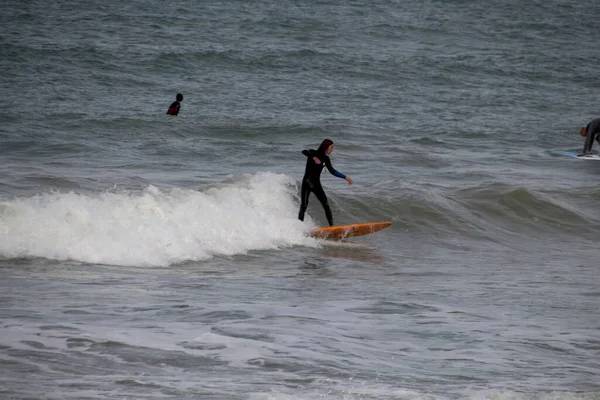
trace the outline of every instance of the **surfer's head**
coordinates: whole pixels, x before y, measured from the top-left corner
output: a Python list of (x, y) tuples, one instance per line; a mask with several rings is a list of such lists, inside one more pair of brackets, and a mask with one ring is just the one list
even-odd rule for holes
[(582, 137), (586, 137), (587, 135), (587, 131), (586, 127), (582, 127), (579, 131), (579, 132)]
[(183, 99), (183, 95), (180, 93), (179, 92), (176, 96), (176, 100), (181, 102)]
[(333, 151), (333, 141), (329, 139), (324, 139), (322, 143), (320, 145), (317, 151), (328, 155), (329, 154)]

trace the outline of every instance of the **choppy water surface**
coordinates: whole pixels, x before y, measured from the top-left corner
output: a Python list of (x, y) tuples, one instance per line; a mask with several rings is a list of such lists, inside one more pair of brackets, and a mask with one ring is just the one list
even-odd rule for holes
[[(600, 399), (599, 225), (600, 163), (552, 156), (551, 149), (581, 149), (578, 128), (599, 116), (596, 101), (600, 35), (594, 24), (600, 8), (596, 2), (539, 1), (490, 3), (485, 1), (329, 2), (91, 2), (8, 2), (0, 4), (0, 340), (0, 397), (10, 399), (544, 399)], [(335, 244), (306, 237), (306, 232), (327, 222), (318, 202), (312, 196), (305, 224), (297, 220), (299, 183), (304, 169), (303, 149), (314, 148), (326, 137), (334, 139), (333, 165), (356, 181), (353, 186), (324, 172), (322, 179), (337, 224), (391, 219), (392, 227), (373, 235)], [(184, 95), (180, 116), (168, 118), (164, 113), (179, 91)]]

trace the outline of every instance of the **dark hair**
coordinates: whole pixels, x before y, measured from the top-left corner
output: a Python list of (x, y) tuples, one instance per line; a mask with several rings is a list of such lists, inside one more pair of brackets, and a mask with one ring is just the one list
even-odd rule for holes
[(182, 101), (183, 99), (183, 95), (180, 93), (179, 92), (176, 96), (176, 100), (178, 101)]
[(327, 154), (326, 153), (327, 149), (333, 144), (333, 141), (329, 139), (324, 139), (320, 145), (317, 151), (321, 153)]

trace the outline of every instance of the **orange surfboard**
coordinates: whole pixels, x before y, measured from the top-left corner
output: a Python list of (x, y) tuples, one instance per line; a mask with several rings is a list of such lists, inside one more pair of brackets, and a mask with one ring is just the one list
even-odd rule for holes
[(373, 233), (391, 226), (392, 222), (387, 221), (383, 222), (377, 222), (353, 224), (320, 228), (314, 229), (310, 234), (311, 237), (322, 239), (338, 240), (350, 237), (359, 236)]

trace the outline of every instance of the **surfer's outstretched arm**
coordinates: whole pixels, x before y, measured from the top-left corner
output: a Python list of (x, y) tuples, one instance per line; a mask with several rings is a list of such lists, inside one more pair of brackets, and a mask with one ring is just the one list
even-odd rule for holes
[(327, 168), (330, 173), (335, 176), (346, 180), (349, 184), (353, 184), (353, 182), (351, 178), (338, 171), (334, 169), (329, 158), (327, 158), (326, 165)]
[(334, 169), (329, 160), (327, 160), (326, 166), (329, 172), (333, 175), (340, 178), (345, 179), (346, 179), (346, 176), (340, 172)]

